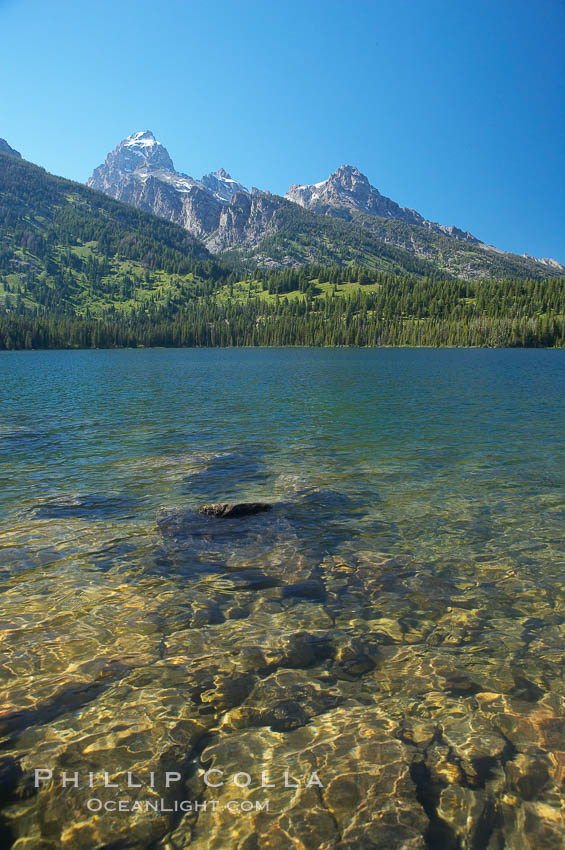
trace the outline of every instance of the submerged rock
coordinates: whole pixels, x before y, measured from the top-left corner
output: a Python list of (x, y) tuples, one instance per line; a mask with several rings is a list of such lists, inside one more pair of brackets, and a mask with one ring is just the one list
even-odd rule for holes
[(22, 511), (20, 515), (22, 519), (79, 519), (117, 517), (129, 515), (138, 507), (139, 501), (131, 496), (115, 492), (106, 493), (72, 493), (48, 497), (38, 500), (35, 505)]
[(377, 648), (359, 638), (353, 638), (337, 648), (333, 665), (332, 666), (332, 671), (337, 678), (351, 681), (358, 678), (375, 669), (378, 652)]
[(299, 550), (300, 542), (291, 525), (277, 510), (263, 509), (256, 513), (247, 515), (229, 513), (219, 517), (188, 508), (162, 508), (156, 517), (163, 547), (161, 557), (167, 576), (177, 573), (192, 578), (197, 574), (230, 572), (231, 590), (248, 589), (255, 591), (278, 586), (290, 575), (289, 564), (293, 565), (292, 577), (294, 581), (310, 576), (301, 570), (302, 554)]
[(0, 799), (4, 800), (9, 799), (21, 779), (23, 772), (19, 762), (13, 756), (5, 756), (0, 759)]
[(205, 505), (199, 508), (199, 513), (204, 514), (211, 517), (224, 518), (240, 517), (252, 515), (266, 511), (271, 510), (273, 506), (269, 503), (254, 502), (250, 503), (215, 503)]
[[(225, 850), (229, 847), (285, 850), (297, 847), (320, 850), (353, 850), (375, 848), (390, 850), (425, 850), (424, 834), (430, 823), (418, 799), (418, 790), (409, 773), (414, 749), (392, 737), (393, 725), (378, 709), (349, 705), (337, 706), (320, 714), (307, 703), (315, 688), (305, 675), (298, 689), (291, 686), (296, 674), (289, 671), (266, 693), (267, 683), (257, 683), (258, 709), (269, 699), (264, 715), (250, 719), (264, 721), (254, 728), (231, 730), (231, 723), (202, 753), (201, 762), (223, 772), (224, 784), (213, 790), (219, 805), (201, 812), (192, 830), (190, 850)], [(238, 788), (238, 797), (251, 801), (249, 816), (238, 818), (236, 840), (230, 840), (234, 833), (233, 817), (225, 805), (234, 797), (234, 788), (228, 777), (243, 770), (253, 778), (248, 788)], [(299, 725), (303, 711), (307, 716), (317, 715), (315, 723)], [(269, 800), (269, 808), (258, 811), (253, 802)], [(258, 787), (264, 770), (269, 788)]]
[(248, 488), (252, 484), (257, 485), (266, 484), (268, 476), (264, 461), (255, 451), (245, 449), (228, 452), (219, 452), (207, 458), (205, 466), (187, 474), (184, 478), (185, 490), (192, 498), (203, 499), (210, 498), (210, 494), (220, 492), (224, 488), (228, 487), (234, 499), (233, 493), (240, 491), (241, 487)]

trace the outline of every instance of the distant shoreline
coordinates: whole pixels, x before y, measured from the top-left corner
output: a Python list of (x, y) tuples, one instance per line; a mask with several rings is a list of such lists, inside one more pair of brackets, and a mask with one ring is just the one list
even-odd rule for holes
[(476, 351), (482, 350), (503, 351), (535, 350), (544, 351), (565, 351), (565, 346), (542, 346), (538, 345), (524, 346), (491, 346), (487, 345), (467, 346), (445, 345), (367, 345), (363, 346), (349, 345), (300, 345), (245, 345), (223, 346), (210, 345), (204, 346), (121, 346), (77, 347), (16, 348), (0, 349), (0, 354), (23, 352), (74, 351), (78, 352), (87, 351), (146, 351), (185, 350), (189, 351), (204, 350), (228, 351), (247, 350), (297, 350), (301, 349), (316, 350), (408, 350), (412, 349), (429, 350), (452, 350), (461, 351), (465, 350)]

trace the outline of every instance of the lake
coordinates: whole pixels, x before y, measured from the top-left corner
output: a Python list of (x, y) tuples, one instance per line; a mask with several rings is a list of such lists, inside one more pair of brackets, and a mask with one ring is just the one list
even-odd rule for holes
[[(564, 528), (565, 524), (565, 350), (296, 349), (1, 352), (0, 487), (1, 665), (0, 844), (24, 850), (115, 848), (282, 850), (289, 848), (554, 849), (565, 844)], [(268, 502), (273, 509), (251, 516), (218, 519), (197, 513), (208, 502)]]

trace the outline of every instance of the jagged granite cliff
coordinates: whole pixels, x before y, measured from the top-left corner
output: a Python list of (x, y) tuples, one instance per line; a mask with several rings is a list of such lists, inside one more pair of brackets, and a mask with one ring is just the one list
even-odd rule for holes
[(242, 192), (248, 194), (246, 187), (232, 178), (230, 174), (222, 168), (216, 171), (203, 176), (200, 181), (213, 195), (216, 199), (222, 203), (228, 203), (237, 192)]
[(350, 220), (353, 212), (357, 211), (382, 218), (389, 218), (420, 226), (439, 233), (473, 243), (480, 242), (473, 235), (454, 226), (445, 226), (428, 220), (414, 210), (400, 206), (388, 197), (382, 195), (357, 168), (349, 165), (342, 165), (324, 181), (309, 185), (292, 184), (284, 197), (317, 213), (328, 214)]
[(481, 242), (468, 232), (453, 226), (448, 227), (428, 220), (414, 210), (403, 207), (381, 194), (357, 168), (344, 164), (322, 182), (309, 185), (292, 185), (284, 198), (253, 188), (249, 190), (222, 168), (197, 179), (176, 171), (172, 159), (164, 147), (149, 130), (134, 133), (121, 142), (94, 171), (88, 186), (179, 224), (206, 244), (208, 249), (218, 254), (228, 251), (252, 262), (281, 267), (320, 262), (340, 264), (352, 263), (403, 272), (416, 264), (420, 273), (443, 273), (463, 278), (492, 277), (541, 277), (563, 273), (565, 268), (555, 261), (508, 254)]
[(204, 176), (200, 181), (176, 171), (169, 153), (150, 131), (134, 133), (121, 142), (107, 157), (104, 164), (96, 168), (88, 182), (88, 186), (180, 224), (199, 238), (205, 237), (218, 229), (223, 206), (239, 191), (247, 192), (245, 187), (233, 180), (224, 169)]

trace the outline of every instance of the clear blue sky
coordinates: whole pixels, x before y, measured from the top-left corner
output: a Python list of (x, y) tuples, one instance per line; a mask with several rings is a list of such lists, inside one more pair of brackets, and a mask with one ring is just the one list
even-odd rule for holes
[(222, 166), (241, 182), (284, 194), (290, 183), (318, 182), (342, 163), (357, 165), (381, 192), (443, 224), (455, 224), (504, 249), (565, 260), (565, 0), (252, 0), (0, 0), (0, 133), (27, 158), (54, 172), (83, 182), (121, 138), (138, 129), (151, 129), (169, 150), (177, 169), (196, 177)]

